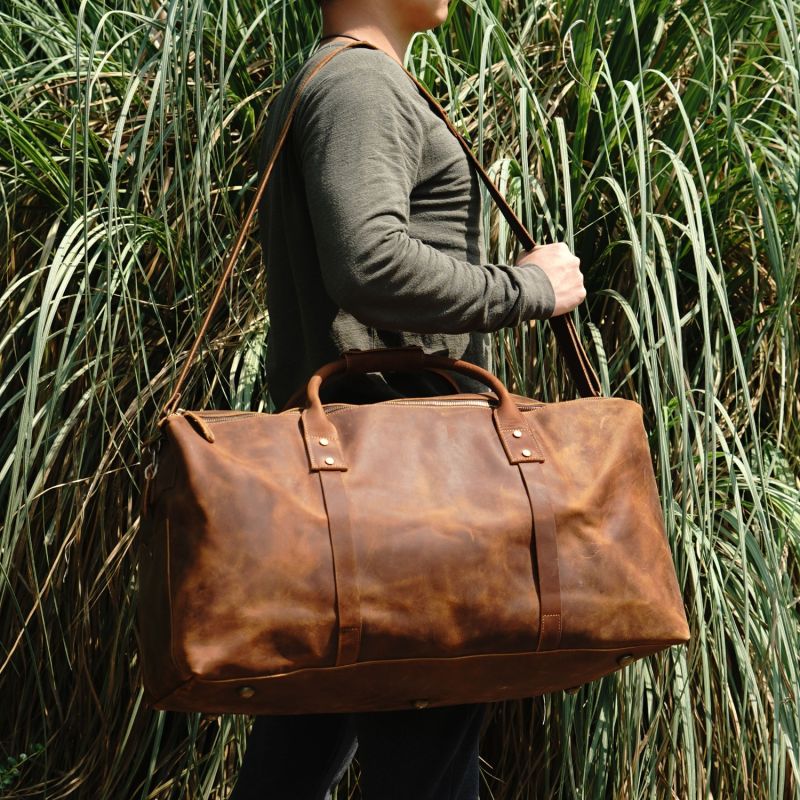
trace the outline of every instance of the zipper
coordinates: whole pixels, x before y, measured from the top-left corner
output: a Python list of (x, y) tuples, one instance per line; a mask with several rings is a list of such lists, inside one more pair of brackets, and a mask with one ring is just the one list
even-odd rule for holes
[(435, 400), (411, 399), (399, 399), (386, 401), (387, 404), (408, 405), (417, 405), (434, 407), (454, 405), (471, 406), (485, 407), (489, 405), (489, 401), (484, 401), (475, 399), (471, 400), (452, 400), (448, 401), (444, 400), (439, 401)]
[[(201, 418), (207, 423), (214, 424), (212, 423), (231, 421), (253, 416), (265, 415), (267, 412), (238, 411), (234, 411), (221, 413), (212, 411), (188, 411), (182, 408), (178, 408), (175, 412), (185, 415), (188, 413)], [(334, 410), (350, 407), (351, 404), (329, 404), (324, 408)], [(288, 409), (285, 413), (300, 413), (300, 409)]]
[[(468, 399), (470, 400), (436, 400), (416, 399), (410, 398), (385, 401), (387, 404), (410, 405), (430, 406), (434, 407), (455, 405), (464, 406), (491, 407), (497, 407), (499, 403), (488, 400)], [(523, 404), (516, 407), (521, 410), (531, 410), (542, 407), (543, 404)]]
[[(497, 405), (489, 400), (469, 399), (437, 400), (431, 400), (420, 398), (404, 398), (378, 402), (385, 404), (436, 407), (462, 406), (477, 407), (494, 407)], [(239, 411), (222, 413), (199, 411), (190, 411), (189, 413), (200, 418), (208, 424), (231, 421), (263, 414), (265, 412)], [(332, 413), (344, 409), (355, 407), (362, 404), (333, 403), (324, 405), (325, 413)], [(522, 411), (528, 411), (541, 408), (544, 404), (523, 404), (516, 407)], [(302, 409), (292, 408), (278, 414), (300, 414)], [(179, 407), (176, 413), (186, 414), (187, 410)]]
[[(225, 421), (235, 419), (239, 419), (244, 416), (252, 416), (261, 412), (249, 412), (245, 411), (237, 412), (230, 412), (219, 414), (200, 411), (191, 411), (190, 413), (202, 418), (206, 422), (211, 423), (219, 421)], [(177, 409), (178, 413), (185, 415), (187, 413), (185, 409)]]

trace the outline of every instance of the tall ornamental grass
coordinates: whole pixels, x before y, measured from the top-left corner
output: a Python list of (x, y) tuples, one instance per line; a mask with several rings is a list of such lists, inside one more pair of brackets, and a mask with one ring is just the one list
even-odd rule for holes
[[(693, 639), (578, 690), (494, 706), (483, 740), (483, 794), (488, 798), (786, 799), (800, 796), (799, 734), (800, 457), (799, 348), (800, 0), (454, 0), (447, 23), (412, 39), (406, 63), (437, 95), (538, 241), (565, 240), (580, 257), (589, 296), (573, 314), (606, 393), (642, 403), (670, 541)], [(11, 798), (226, 798), (244, 751), (250, 718), (154, 712), (143, 705), (134, 624), (142, 449), (217, 282), (222, 257), (254, 188), (256, 154), (270, 99), (316, 46), (321, 26), (317, 4), (242, 0), (69, 0), (1, 0), (0, 10), (0, 515), (0, 796)], [(260, 250), (252, 236), (184, 397), (184, 405), (270, 409), (263, 372), (267, 312)], [(495, 334), (497, 371), (513, 390), (553, 402), (576, 397), (546, 322)], [(491, 261), (511, 264), (519, 246), (485, 193), (485, 233)], [(338, 799), (359, 797), (357, 763), (339, 786)]]

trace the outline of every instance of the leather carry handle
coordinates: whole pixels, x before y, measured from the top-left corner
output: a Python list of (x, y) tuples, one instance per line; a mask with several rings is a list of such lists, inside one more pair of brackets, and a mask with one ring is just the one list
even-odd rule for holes
[(496, 430), (510, 464), (544, 461), (543, 451), (536, 437), (502, 381), (492, 373), (473, 363), (440, 355), (424, 353), (421, 347), (415, 346), (367, 351), (347, 351), (342, 358), (329, 362), (312, 374), (306, 386), (307, 405), (301, 412), (301, 424), (311, 471), (348, 471), (347, 461), (342, 450), (335, 423), (326, 412), (319, 395), (320, 386), (332, 376), (341, 373), (375, 372), (379, 368), (385, 370), (416, 370), (436, 367), (459, 372), (483, 383), (495, 392), (500, 403), (491, 409)]
[(434, 354), (427, 354), (418, 344), (405, 347), (372, 350), (349, 350), (344, 352), (341, 358), (326, 364), (318, 369), (309, 379), (306, 385), (306, 407), (321, 405), (319, 390), (324, 382), (334, 375), (341, 373), (363, 373), (379, 371), (414, 371), (432, 369), (448, 369), (468, 376), (484, 384), (497, 393), (501, 407), (515, 405), (507, 389), (497, 376), (473, 363)]
[[(279, 411), (284, 411), (292, 408), (296, 408), (301, 406), (305, 407), (307, 395), (307, 384), (302, 384), (290, 397)], [(452, 394), (461, 394), (463, 390), (446, 371), (440, 367), (428, 366), (424, 366), (419, 368), (439, 375), (452, 387)], [(381, 366), (375, 367), (373, 371), (381, 372), (389, 369), (384, 361)], [(374, 351), (383, 354), (383, 349)]]
[[(381, 49), (370, 43), (361, 40), (344, 44), (323, 57), (303, 79), (290, 106), (269, 160), (258, 183), (256, 191), (236, 237), (223, 262), (224, 266), (221, 278), (171, 393), (162, 410), (161, 419), (174, 411), (180, 398), (182, 388), (212, 317), (221, 299), (225, 283), (230, 276), (237, 260), (277, 159), (288, 133), (289, 127), (304, 87), (323, 66), (340, 52), (353, 47), (366, 47), (377, 50)], [(547, 318), (555, 334), (558, 347), (565, 358), (571, 375), (581, 396), (600, 396), (600, 382), (583, 348), (571, 319), (567, 314)], [(412, 73), (400, 65), (414, 82), (434, 110), (444, 121), (462, 146), (515, 234), (525, 249), (530, 251), (535, 245), (534, 240), (489, 177), (467, 143), (451, 123), (447, 114), (435, 99)]]
[[(453, 389), (454, 393), (461, 393), (462, 389), (442, 367), (429, 364), (414, 355), (415, 353), (424, 354), (422, 348), (416, 344), (403, 347), (368, 350), (352, 349), (343, 352), (341, 359), (346, 365), (344, 370), (336, 370), (352, 373), (378, 372), (393, 370), (404, 370), (413, 371), (422, 370), (437, 373), (447, 381)], [(284, 404), (281, 411), (300, 406), (308, 406), (308, 383), (301, 385)], [(402, 361), (403, 365), (399, 367), (393, 366), (392, 354), (407, 354), (408, 358)], [(338, 360), (329, 363), (340, 363)]]

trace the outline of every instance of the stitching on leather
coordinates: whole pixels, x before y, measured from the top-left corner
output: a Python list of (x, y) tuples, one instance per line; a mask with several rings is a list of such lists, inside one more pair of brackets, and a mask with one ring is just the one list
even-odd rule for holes
[(361, 661), (346, 665), (331, 665), (316, 667), (304, 667), (294, 671), (218, 680), (198, 679), (198, 683), (215, 685), (236, 684), (246, 681), (278, 679), (304, 672), (342, 670), (373, 665), (400, 664), (410, 662), (444, 662), (488, 658), (518, 657), (522, 656), (543, 657), (572, 653), (629, 653), (644, 648), (656, 647), (665, 649), (673, 644), (685, 643), (682, 638), (672, 640), (652, 640), (638, 641), (634, 644), (622, 645), (604, 648), (558, 648), (554, 650), (531, 650), (502, 653), (481, 653), (462, 656), (433, 656), (425, 658), (413, 657), (405, 659), (396, 659)]
[(560, 638), (562, 631), (562, 623), (561, 619), (562, 615), (561, 613), (549, 613), (541, 615), (544, 617), (558, 617), (558, 634)]
[[(503, 427), (499, 427), (498, 430), (504, 432), (518, 430), (518, 428), (514, 426), (505, 426)], [(526, 429), (529, 435), (533, 435), (531, 431), (528, 429)]]

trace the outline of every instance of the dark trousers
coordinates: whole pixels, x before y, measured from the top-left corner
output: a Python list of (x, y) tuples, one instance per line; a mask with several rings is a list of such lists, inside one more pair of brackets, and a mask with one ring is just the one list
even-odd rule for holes
[(357, 748), (360, 771), (360, 787), (363, 800), (477, 800), (479, 796), (479, 736), (486, 705), (462, 705), (429, 709), (362, 713), (283, 716), (257, 716), (248, 739), (245, 756), (231, 800), (325, 800), (345, 772)]
[[(486, 705), (463, 705), (437, 708), (364, 713), (275, 716), (257, 716), (248, 739), (244, 760), (230, 800), (325, 800), (345, 772), (357, 749), (363, 800), (476, 800), (479, 796), (478, 742)], [(337, 375), (324, 384), (319, 394), (323, 402), (367, 403), (400, 397), (429, 396), (454, 392), (453, 387), (435, 373), (392, 373), (384, 380), (372, 375)]]

